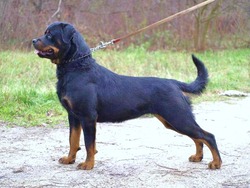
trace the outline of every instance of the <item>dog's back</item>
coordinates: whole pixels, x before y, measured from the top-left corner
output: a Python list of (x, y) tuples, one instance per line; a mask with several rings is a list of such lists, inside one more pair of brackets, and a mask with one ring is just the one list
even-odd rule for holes
[(91, 71), (84, 75), (88, 77), (88, 80), (91, 76), (95, 80), (97, 95), (97, 100), (98, 122), (118, 122), (138, 117), (145, 114), (156, 114), (159, 101), (164, 101), (168, 100), (169, 105), (176, 98), (186, 104), (189, 110), (189, 100), (181, 92), (187, 92), (195, 94), (201, 93), (204, 89), (208, 80), (208, 73), (203, 63), (194, 56), (193, 55), (193, 60), (198, 72), (197, 77), (194, 82), (189, 84), (175, 80), (152, 77), (135, 77), (119, 75), (95, 63), (92, 73)]

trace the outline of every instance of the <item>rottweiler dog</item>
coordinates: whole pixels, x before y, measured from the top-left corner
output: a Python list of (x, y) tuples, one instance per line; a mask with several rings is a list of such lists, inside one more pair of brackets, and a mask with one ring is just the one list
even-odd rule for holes
[(203, 158), (203, 144), (207, 145), (211, 151), (213, 159), (208, 165), (210, 169), (220, 169), (222, 162), (214, 135), (201, 129), (195, 120), (188, 97), (184, 93), (200, 94), (206, 87), (208, 80), (208, 73), (206, 68), (202, 62), (192, 54), (193, 61), (197, 69), (197, 78), (189, 84), (172, 79), (168, 79), (153, 77), (135, 77), (120, 75), (113, 72), (96, 63), (95, 59), (92, 56), (90, 49), (81, 35), (71, 24), (63, 22), (55, 22), (47, 28), (44, 35), (39, 38), (33, 40), (35, 51), (39, 57), (50, 59), (57, 67), (57, 93), (59, 100), (68, 113), (68, 118), (70, 130), (69, 140), (70, 146), (68, 155), (58, 159), (61, 164), (71, 164), (75, 162), (77, 152), (80, 148), (79, 146), (81, 131), (83, 130), (86, 151), (87, 153), (86, 160), (78, 165), (78, 169), (91, 170), (94, 166), (94, 156), (96, 153), (96, 122), (120, 122), (139, 117), (145, 114), (152, 114), (162, 122), (165, 127), (188, 136), (194, 141), (196, 148), (196, 153), (188, 158), (190, 162), (200, 162)]

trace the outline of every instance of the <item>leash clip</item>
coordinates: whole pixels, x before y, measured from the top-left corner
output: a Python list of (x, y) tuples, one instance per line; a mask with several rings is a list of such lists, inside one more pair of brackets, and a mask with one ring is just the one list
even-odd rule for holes
[(100, 41), (100, 44), (99, 45), (95, 47), (90, 49), (91, 51), (92, 52), (96, 51), (100, 49), (103, 49), (112, 44), (114, 44), (114, 39), (110, 40), (112, 41), (106, 42)]

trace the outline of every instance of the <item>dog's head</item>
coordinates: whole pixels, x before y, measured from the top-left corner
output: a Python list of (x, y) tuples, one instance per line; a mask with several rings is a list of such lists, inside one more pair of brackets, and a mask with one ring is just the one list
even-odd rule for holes
[(33, 45), (35, 49), (35, 52), (39, 57), (44, 58), (50, 59), (53, 63), (58, 64), (63, 62), (63, 61), (71, 59), (77, 56), (77, 54), (81, 54), (82, 55), (90, 53), (90, 49), (89, 48), (82, 37), (81, 36), (72, 25), (64, 22), (56, 22), (52, 24), (46, 29), (46, 30), (44, 35), (36, 39), (33, 39)]

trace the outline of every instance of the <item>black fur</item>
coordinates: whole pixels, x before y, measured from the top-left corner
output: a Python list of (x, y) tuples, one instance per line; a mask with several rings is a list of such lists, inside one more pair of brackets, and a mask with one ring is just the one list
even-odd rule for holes
[[(44, 36), (33, 40), (34, 46), (38, 51), (38, 55), (49, 59), (57, 64), (57, 79), (58, 77), (57, 90), (58, 98), (65, 109), (68, 111), (70, 124), (70, 132), (77, 127), (82, 126), (85, 138), (85, 144), (88, 155), (85, 163), (87, 163), (91, 152), (90, 148), (95, 142), (96, 122), (120, 122), (139, 117), (145, 114), (152, 114), (159, 118), (166, 127), (191, 137), (195, 141), (197, 148), (196, 158), (189, 159), (194, 162), (197, 157), (202, 158), (202, 152), (198, 153), (198, 149), (203, 146), (203, 142), (209, 146), (213, 154), (214, 159), (210, 168), (220, 168), (221, 161), (214, 137), (213, 135), (202, 130), (196, 122), (194, 118), (188, 98), (182, 93), (184, 92), (196, 94), (200, 94), (206, 87), (208, 80), (208, 74), (204, 64), (192, 54), (193, 61), (198, 71), (197, 78), (190, 84), (171, 79), (151, 77), (135, 77), (120, 75), (113, 72), (98, 64), (92, 56), (89, 48), (81, 35), (76, 31), (72, 25), (66, 23), (56, 22), (48, 27)], [(43, 49), (50, 48), (54, 50), (54, 54), (47, 54)], [(90, 169), (94, 167), (89, 168), (85, 166), (83, 169)], [(50, 34), (52, 39), (46, 35)], [(55, 47), (58, 51), (54, 49), (51, 47)]]

